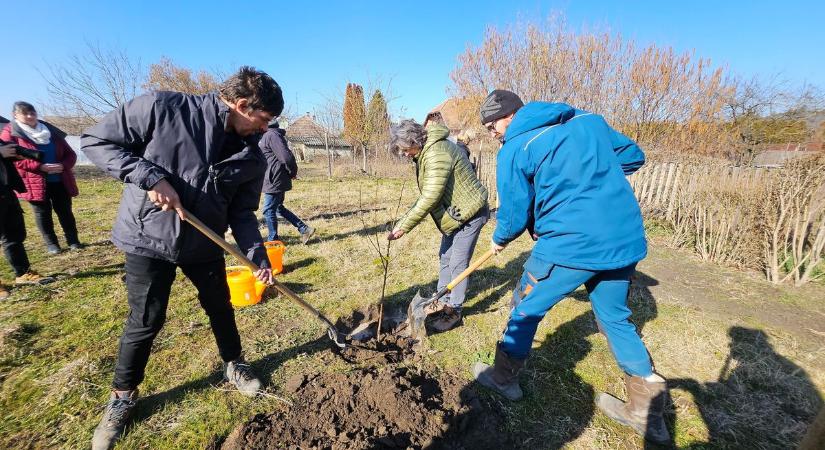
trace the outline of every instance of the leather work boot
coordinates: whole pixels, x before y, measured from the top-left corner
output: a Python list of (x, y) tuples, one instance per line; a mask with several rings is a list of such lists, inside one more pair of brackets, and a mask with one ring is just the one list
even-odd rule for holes
[(241, 357), (237, 359), (224, 364), (224, 379), (233, 385), (244, 395), (254, 397), (260, 392), (262, 385), (261, 381), (257, 377), (252, 370), (249, 364)]
[(10, 293), (2, 283), (1, 281), (0, 284), (0, 301), (9, 297)]
[(432, 326), (436, 331), (442, 332), (447, 331), (461, 324), (462, 316), (461, 310), (449, 306), (445, 306), (440, 317), (433, 321)]
[(41, 285), (50, 283), (55, 281), (55, 279), (51, 277), (42, 276), (35, 272), (31, 270), (29, 271), (15, 279), (15, 285), (33, 285), (37, 284)]
[(670, 444), (670, 436), (665, 424), (663, 417), (667, 394), (667, 387), (666, 382), (659, 374), (654, 374), (655, 380), (650, 381), (642, 377), (625, 375), (625, 383), (627, 394), (629, 398), (628, 402), (623, 402), (610, 394), (604, 393), (599, 394), (596, 401), (597, 405), (607, 416), (624, 425), (632, 427), (639, 434), (649, 441), (660, 444)]
[(95, 429), (92, 442), (92, 450), (107, 450), (111, 449), (122, 435), (130, 416), (135, 407), (138, 394), (138, 390), (132, 390), (119, 393), (113, 391), (110, 396), (109, 401), (99, 424)]
[(496, 351), (494, 364), (492, 367), (481, 362), (477, 362), (473, 365), (472, 370), (475, 379), (481, 384), (499, 393), (511, 401), (517, 401), (523, 397), (523, 392), (518, 383), (518, 375), (526, 360), (527, 359), (518, 359), (510, 357), (499, 345)]

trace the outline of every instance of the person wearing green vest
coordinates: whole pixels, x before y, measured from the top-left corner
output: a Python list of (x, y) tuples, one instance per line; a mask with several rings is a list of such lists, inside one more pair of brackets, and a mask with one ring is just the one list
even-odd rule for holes
[[(438, 290), (446, 287), (449, 282), (467, 268), (481, 231), (489, 216), (488, 193), (477, 177), (466, 154), (448, 139), (449, 129), (441, 124), (432, 124), (426, 129), (413, 120), (404, 120), (391, 129), (391, 148), (403, 155), (411, 157), (415, 163), (417, 179), (420, 195), (412, 207), (397, 223), (386, 238), (396, 240), (413, 229), (429, 214), (443, 235), (439, 251), (440, 263)], [(461, 310), (464, 301), (468, 283), (466, 278), (460, 283), (432, 309), (441, 312), (441, 316), (432, 324), (436, 331), (445, 331), (460, 325), (462, 317)]]

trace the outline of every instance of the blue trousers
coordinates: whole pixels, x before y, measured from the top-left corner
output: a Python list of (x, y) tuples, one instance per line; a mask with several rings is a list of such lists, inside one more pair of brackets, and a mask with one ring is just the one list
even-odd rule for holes
[(584, 284), (590, 297), (592, 308), (600, 329), (607, 338), (610, 348), (620, 368), (630, 375), (646, 377), (653, 373), (649, 354), (635, 327), (629, 320), (631, 312), (627, 304), (627, 297), (631, 276), (635, 270), (636, 263), (619, 269), (600, 271), (574, 269), (547, 263), (532, 255), (525, 265), (525, 270), (513, 294), (513, 307), (502, 342), (502, 349), (513, 358), (527, 358), (539, 323), (551, 308), (575, 289)]
[(268, 230), (268, 234), (267, 241), (279, 240), (277, 216), (283, 217), (299, 230), (297, 231), (302, 234), (307, 231), (308, 227), (303, 221), (283, 205), (285, 194), (281, 193), (271, 194), (265, 192), (264, 197), (263, 214)]

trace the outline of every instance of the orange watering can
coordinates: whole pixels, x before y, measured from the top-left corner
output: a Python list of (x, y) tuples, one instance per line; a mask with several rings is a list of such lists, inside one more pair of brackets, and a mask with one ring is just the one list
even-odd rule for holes
[(273, 274), (279, 274), (283, 272), (283, 257), (285, 250), (285, 244), (281, 241), (276, 240), (265, 242), (264, 244)]
[(232, 305), (237, 307), (253, 305), (259, 303), (261, 300), (263, 292), (266, 288), (266, 284), (258, 280), (247, 266), (228, 266), (226, 270), (227, 283), (230, 291), (230, 300)]

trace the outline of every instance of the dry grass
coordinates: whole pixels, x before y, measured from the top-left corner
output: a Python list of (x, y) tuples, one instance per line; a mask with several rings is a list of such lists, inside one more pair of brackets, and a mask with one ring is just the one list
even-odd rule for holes
[[(767, 292), (778, 297), (795, 293), (731, 271), (728, 284), (706, 276), (715, 266), (693, 261), (680, 262), (685, 256), (660, 248), (642, 263), (633, 292), (634, 315), (660, 371), (674, 382), (672, 424), (678, 446), (714, 448), (792, 448), (821, 401), (825, 372), (821, 343), (740, 314), (732, 306), (758, 304), (768, 310), (781, 299), (763, 299)], [(126, 308), (121, 274), (122, 254), (104, 243), (76, 252), (48, 258), (36, 235), (26, 242), (37, 270), (72, 273), (51, 286), (16, 290), (10, 300), (0, 303), (3, 350), (0, 360), (0, 446), (11, 448), (86, 448), (105, 401)], [(213, 437), (226, 435), (234, 426), (256, 413), (288, 408), (282, 387), (289, 376), (321, 370), (346, 371), (348, 366), (330, 354), (323, 328), (285, 299), (269, 296), (261, 304), (236, 311), (247, 358), (268, 383), (268, 396), (252, 400), (225, 391), (217, 374), (219, 363), (209, 328), (190, 283), (180, 275), (173, 286), (167, 323), (156, 342), (136, 419), (120, 448), (203, 448)], [(526, 448), (643, 448), (643, 442), (630, 431), (609, 421), (593, 407), (593, 395), (600, 390), (623, 395), (620, 376), (604, 338), (597, 333), (590, 307), (580, 290), (553, 309), (539, 328), (531, 361), (521, 379), (528, 397), (513, 405), (485, 392), (484, 398), (501, 409), (507, 420), (505, 432), (515, 435)], [(308, 169), (287, 198), (287, 205), (318, 229), (319, 240), (306, 247), (299, 244), (297, 232), (284, 224), (287, 272), (280, 280), (334, 319), (380, 299), (382, 269), (368, 240), (359, 217), (359, 186), (378, 195), (365, 195), (361, 207), (376, 225), (394, 209), (403, 179), (326, 178), (323, 165)], [(428, 363), (470, 379), (467, 367), (477, 359), (489, 361), (506, 319), (510, 292), (532, 245), (526, 239), (517, 241), (472, 277), (463, 328), (432, 336)], [(429, 221), (395, 243), (387, 283), (387, 307), (405, 305), (417, 290), (431, 293), (435, 286), (439, 233)], [(121, 186), (110, 180), (84, 177), (76, 206), (83, 241), (96, 243), (106, 238)], [(716, 292), (713, 302), (726, 308), (709, 314), (693, 297), (704, 295), (703, 286)], [(679, 270), (680, 290), (652, 282), (653, 274)], [(793, 306), (804, 315), (817, 314), (812, 300)], [(484, 228), (477, 255), (484, 251), (493, 226)], [(402, 204), (412, 204), (415, 189), (406, 189)], [(810, 287), (807, 296), (822, 296), (823, 290)], [(765, 290), (737, 289), (741, 286), (765, 286)], [(0, 276), (8, 280), (8, 268), (1, 266)]]

